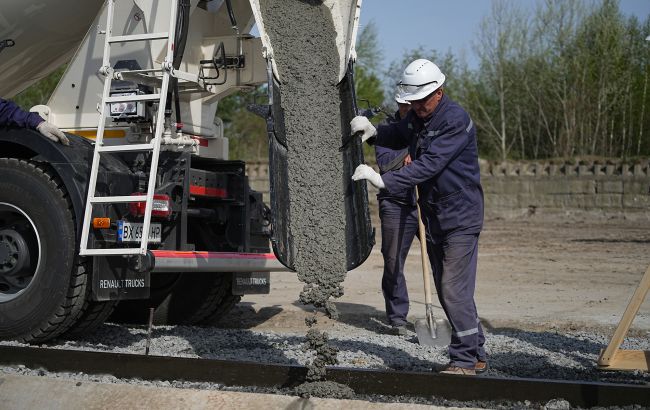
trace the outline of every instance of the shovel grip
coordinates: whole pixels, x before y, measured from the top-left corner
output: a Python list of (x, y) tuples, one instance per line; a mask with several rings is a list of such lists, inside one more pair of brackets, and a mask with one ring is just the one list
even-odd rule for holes
[(418, 222), (419, 239), (421, 250), (421, 257), (423, 277), (425, 298), (425, 305), (432, 305), (431, 282), (431, 275), (429, 269), (429, 263), (426, 242), (426, 236), (425, 227), (422, 220), (421, 211), (419, 203), (419, 193), (417, 185), (415, 187)]

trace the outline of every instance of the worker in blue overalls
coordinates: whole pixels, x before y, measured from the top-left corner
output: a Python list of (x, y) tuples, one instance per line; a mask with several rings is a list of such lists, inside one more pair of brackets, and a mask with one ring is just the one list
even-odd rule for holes
[[(398, 335), (406, 335), (407, 316), (409, 309), (409, 299), (404, 272), (405, 261), (414, 238), (418, 229), (417, 211), (413, 189), (407, 189), (400, 192), (392, 193), (381, 189), (377, 195), (379, 206), (379, 215), (381, 222), (382, 253), (384, 261), (384, 266), (381, 286), (385, 302), (386, 316), (393, 332)], [(376, 161), (381, 174), (399, 169), (406, 164), (410, 163), (411, 159), (408, 148), (397, 150), (375, 145)], [(399, 93), (395, 99), (398, 105), (398, 110), (393, 117), (389, 117), (386, 122), (391, 123), (398, 122), (405, 117), (410, 109), (410, 103), (400, 98)]]
[(57, 127), (47, 122), (37, 113), (24, 111), (13, 102), (0, 98), (0, 126), (12, 126), (24, 128), (30, 128), (35, 130), (45, 137), (55, 142), (59, 142), (65, 145), (69, 145), (69, 139)]
[(417, 186), (420, 194), (419, 202), (427, 234), (427, 247), (438, 297), (452, 327), (452, 338), (449, 348), (450, 362), (442, 372), (451, 374), (472, 375), (487, 370), (486, 353), (483, 347), (485, 340), (474, 300), (479, 236), (483, 223), (483, 194), (480, 178), (477, 143), (474, 125), (467, 112), (445, 94), (442, 86), (446, 77), (435, 64), (425, 59), (418, 59), (407, 66), (399, 84), (402, 98), (411, 103), (411, 112), (399, 123), (382, 125), (376, 130), (365, 117), (355, 117), (350, 124), (352, 132), (361, 134), (362, 142), (374, 137), (377, 145), (395, 149), (409, 147), (413, 162), (399, 170), (380, 175), (365, 164), (358, 165), (352, 180), (366, 179), (378, 188), (393, 193)]

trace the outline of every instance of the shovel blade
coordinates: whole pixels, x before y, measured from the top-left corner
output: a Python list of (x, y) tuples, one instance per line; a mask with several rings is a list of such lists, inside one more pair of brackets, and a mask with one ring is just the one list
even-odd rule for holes
[(427, 346), (440, 347), (448, 346), (451, 341), (451, 327), (447, 320), (440, 318), (434, 319), (436, 327), (434, 333), (430, 327), (429, 322), (425, 319), (419, 319), (415, 321), (415, 329), (419, 344)]

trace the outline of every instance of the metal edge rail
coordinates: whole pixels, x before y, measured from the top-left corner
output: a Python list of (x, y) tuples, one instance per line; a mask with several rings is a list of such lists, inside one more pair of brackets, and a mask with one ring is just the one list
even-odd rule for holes
[[(464, 401), (474, 400), (495, 401), (518, 401), (545, 402), (557, 398), (563, 398), (574, 406), (584, 407), (637, 405), (650, 406), (650, 386), (577, 381), (567, 381), (521, 378), (472, 377), (386, 370), (355, 369), (334, 367), (327, 370), (327, 380), (347, 385), (358, 394), (375, 395), (410, 396), (429, 398), (434, 397)], [(301, 366), (256, 363), (252, 362), (160, 356), (29, 347), (0, 346), (0, 365), (22, 365), (34, 369), (40, 368), (54, 372), (82, 372), (88, 374), (109, 374), (119, 378), (137, 378), (147, 380), (180, 380), (190, 382), (208, 382), (230, 386), (250, 386), (284, 388), (294, 387), (304, 382), (308, 370)]]

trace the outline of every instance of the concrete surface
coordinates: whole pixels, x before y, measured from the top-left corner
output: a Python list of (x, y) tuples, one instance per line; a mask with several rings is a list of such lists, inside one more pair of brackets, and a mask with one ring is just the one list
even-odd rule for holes
[(422, 405), (394, 403), (386, 404), (374, 403), (355, 400), (343, 400), (312, 398), (306, 399), (289, 396), (263, 394), (154, 387), (125, 384), (110, 384), (30, 376), (0, 375), (0, 407), (4, 410), (33, 409), (64, 410), (82, 409), (86, 410), (115, 409), (247, 409), (251, 408), (266, 409), (338, 409), (343, 408), (352, 410), (373, 409), (437, 409), (442, 408)]

